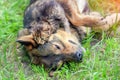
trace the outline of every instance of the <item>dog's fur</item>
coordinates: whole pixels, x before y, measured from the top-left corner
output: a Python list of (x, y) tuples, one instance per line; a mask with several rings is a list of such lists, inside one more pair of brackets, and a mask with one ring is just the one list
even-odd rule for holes
[(33, 3), (34, 4), (29, 5), (25, 11), (24, 18), (24, 28), (26, 28), (33, 34), (35, 38), (34, 38), (38, 44), (45, 44), (43, 43), (47, 41), (49, 36), (53, 33), (55, 33), (56, 30), (60, 27), (64, 27), (66, 32), (67, 32), (71, 31), (69, 29), (69, 24), (68, 20), (65, 15), (64, 10), (60, 5), (59, 3), (58, 3), (54, 0), (39, 0)]
[(42, 45), (37, 45), (34, 40), (32, 35), (31, 35), (27, 29), (22, 29), (24, 30), (19, 31), (18, 38), (18, 40), (16, 40), (25, 46), (27, 51), (28, 51), (28, 53), (31, 58), (32, 63), (42, 65), (40, 64), (44, 64), (47, 67), (51, 67), (56, 68), (56, 65), (57, 67), (60, 61), (62, 64), (69, 61), (81, 61), (82, 59), (82, 57), (79, 59), (76, 57), (76, 53), (80, 52), (80, 56), (82, 56), (83, 55), (84, 49), (81, 45), (79, 41), (79, 37), (77, 32), (73, 29), (71, 29), (71, 32), (74, 34), (69, 34), (62, 29), (64, 28), (60, 29), (54, 34), (52, 34), (48, 40), (48, 42)]
[[(87, 26), (93, 25), (99, 22), (101, 18), (101, 17), (92, 16), (87, 14), (82, 14), (84, 11), (85, 13), (90, 11), (89, 7), (88, 9), (88, 4), (86, 0), (81, 0), (83, 1), (77, 0), (53, 0), (55, 1), (59, 4), (60, 4), (63, 9), (64, 9), (65, 13), (65, 14), (70, 22), (74, 25), (77, 26), (84, 26), (89, 25)], [(31, 4), (33, 4), (38, 1), (42, 1), (40, 0), (31, 0), (30, 3)]]
[[(64, 27), (66, 32), (70, 33), (69, 24), (69, 22), (73, 24), (71, 25), (77, 26), (75, 27), (82, 26), (89, 26), (93, 25), (92, 26), (96, 24), (100, 21), (101, 17), (98, 17), (86, 14), (81, 14), (84, 12), (86, 12), (90, 10), (88, 9), (86, 5), (81, 11), (80, 7), (81, 8), (82, 7), (78, 4), (83, 4), (78, 0), (31, 0), (30, 3), (30, 4), (27, 8), (25, 12), (24, 19), (24, 27), (28, 29), (29, 29), (30, 32), (33, 33), (33, 34), (35, 38), (34, 38), (38, 44), (43, 44), (47, 41), (49, 36), (53, 33), (60, 27)], [(86, 2), (85, 6), (86, 4), (87, 4)]]

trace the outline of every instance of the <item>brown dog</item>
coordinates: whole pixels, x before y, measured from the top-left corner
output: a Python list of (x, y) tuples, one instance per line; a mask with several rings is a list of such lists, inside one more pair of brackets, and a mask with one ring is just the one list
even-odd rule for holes
[[(32, 63), (42, 65), (40, 64), (44, 64), (47, 67), (51, 68), (51, 67), (55, 69), (61, 65), (65, 62), (72, 61), (81, 61), (82, 59), (82, 54), (84, 49), (80, 45), (79, 39), (82, 38), (78, 36), (79, 34), (77, 33), (85, 33), (80, 31), (81, 27), (78, 28), (78, 26), (83, 25), (89, 25), (97, 23), (99, 16), (98, 18), (94, 17), (94, 15), (83, 15), (79, 13), (79, 12), (81, 11), (77, 9), (80, 7), (76, 4), (75, 4), (77, 0), (74, 1), (70, 0), (56, 0), (62, 7), (60, 8), (63, 8), (65, 12), (64, 19), (68, 19), (74, 26), (75, 24), (74, 29), (77, 26), (77, 30), (80, 32), (78, 32), (71, 27), (71, 32), (74, 34), (67, 33), (62, 27), (62, 31), (59, 27), (58, 31), (53, 34), (50, 33), (50, 35), (48, 38), (49, 30), (50, 32), (52, 28), (54, 33), (54, 29), (56, 26), (48, 24), (49, 19), (48, 17), (47, 19), (48, 21), (46, 22), (47, 21), (43, 19), (43, 22), (40, 18), (40, 23), (35, 21), (36, 19), (37, 18), (33, 16), (40, 14), (36, 12), (36, 7), (35, 5), (39, 5), (39, 1), (41, 1), (42, 0), (37, 1), (35, 0), (31, 0), (31, 6), (26, 10), (24, 22), (25, 26), (27, 29), (22, 30), (19, 32), (18, 41), (19, 42), (25, 46), (28, 52), (31, 57), (31, 59)], [(47, 35), (47, 42), (43, 43), (41, 39), (45, 40), (46, 38)], [(57, 24), (57, 18), (56, 20), (52, 22), (56, 23), (58, 26), (61, 22), (60, 23), (58, 22)], [(28, 19), (26, 18), (30, 16), (30, 14), (32, 18), (34, 17), (33, 21), (32, 19)], [(71, 3), (72, 5), (72, 3), (76, 6), (73, 10), (73, 6), (69, 4)], [(32, 26), (30, 27), (26, 27), (30, 24)], [(43, 38), (39, 38), (39, 35), (42, 34), (41, 37)], [(82, 11), (81, 12), (85, 12), (84, 11), (85, 6)], [(33, 10), (32, 14), (28, 11), (32, 11)], [(63, 22), (62, 22), (63, 25), (67, 22)], [(53, 16), (51, 19), (55, 19)], [(103, 29), (100, 25), (99, 27)], [(43, 44), (38, 44), (42, 42)], [(32, 9), (35, 8), (35, 11)], [(49, 4), (49, 1), (45, 1), (48, 2)], [(46, 3), (42, 4), (45, 5)], [(51, 15), (50, 13), (47, 14)], [(41, 17), (42, 15), (44, 19), (44, 17), (42, 14)], [(39, 7), (37, 8), (38, 10), (39, 8)], [(39, 30), (43, 29), (42, 30), (42, 31)], [(51, 1), (53, 0), (49, 0)], [(28, 21), (30, 20), (30, 22)]]

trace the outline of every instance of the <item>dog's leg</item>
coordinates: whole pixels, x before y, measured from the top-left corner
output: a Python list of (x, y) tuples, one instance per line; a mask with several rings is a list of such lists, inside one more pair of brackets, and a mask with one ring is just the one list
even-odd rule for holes
[(98, 23), (101, 19), (101, 17), (89, 15), (83, 14), (81, 14), (79, 10), (79, 6), (77, 5), (81, 5), (80, 1), (76, 0), (63, 0), (65, 1), (61, 0), (58, 0), (61, 5), (64, 9), (66, 15), (68, 19), (73, 25), (78, 26), (92, 26)]
[(101, 17), (92, 16), (88, 15), (86, 15), (82, 14), (84, 15), (80, 14), (82, 15), (76, 14), (72, 17), (69, 17), (68, 15), (68, 17), (72, 24), (76, 26), (87, 26), (91, 27), (97, 25), (101, 19)]
[[(79, 10), (80, 5), (79, 7), (80, 3), (81, 4), (78, 0), (76, 1), (73, 2), (75, 3), (71, 4), (75, 6), (70, 6), (70, 8), (72, 16), (68, 16), (69, 20), (70, 18), (71, 23), (77, 26), (93, 26), (97, 24), (101, 19), (102, 17), (90, 15), (85, 14), (81, 14)], [(87, 5), (86, 3), (85, 7)]]

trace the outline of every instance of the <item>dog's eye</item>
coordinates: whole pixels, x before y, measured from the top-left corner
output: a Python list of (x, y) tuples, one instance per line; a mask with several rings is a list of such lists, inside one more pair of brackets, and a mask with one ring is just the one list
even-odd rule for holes
[(78, 43), (73, 42), (75, 41), (69, 40), (68, 39), (69, 42), (76, 45)]
[(61, 49), (60, 46), (56, 45), (54, 46), (58, 49)]

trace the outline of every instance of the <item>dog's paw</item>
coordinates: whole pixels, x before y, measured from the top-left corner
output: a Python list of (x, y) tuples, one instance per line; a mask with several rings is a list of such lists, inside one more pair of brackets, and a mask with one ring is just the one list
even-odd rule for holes
[(97, 25), (102, 25), (106, 23), (103, 21), (101, 21), (105, 18), (98, 12), (92, 12), (88, 15), (86, 15), (86, 23), (87, 21), (86, 25), (89, 26), (93, 27)]
[(97, 25), (103, 18), (102, 16), (94, 14), (95, 15), (91, 14), (93, 15), (87, 15), (83, 17), (83, 19), (85, 26), (87, 26), (92, 27)]
[(116, 23), (120, 22), (120, 13), (113, 13), (113, 14), (106, 16), (105, 20), (106, 22), (106, 24), (110, 25), (110, 26), (114, 24), (115, 23)]
[(105, 27), (109, 26), (107, 27), (114, 25), (116, 23), (120, 22), (120, 13), (114, 13), (110, 15), (108, 15), (104, 18), (100, 20), (97, 24), (97, 26), (107, 26)]

